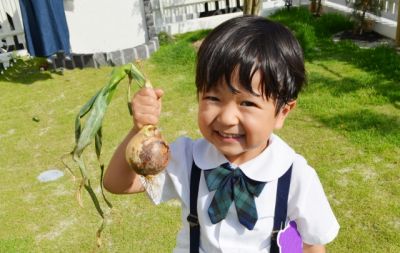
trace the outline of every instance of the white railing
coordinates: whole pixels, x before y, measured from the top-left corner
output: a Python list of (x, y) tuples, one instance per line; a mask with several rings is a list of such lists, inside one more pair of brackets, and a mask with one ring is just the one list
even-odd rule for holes
[(382, 16), (391, 20), (396, 21), (397, 21), (398, 12), (398, 8), (399, 0), (394, 0), (390, 1), (385, 1), (384, 8), (384, 10), (382, 10)]
[[(225, 20), (242, 14), (243, 0), (153, 0), (152, 2), (156, 31), (157, 33), (163, 31), (172, 34), (180, 33), (200, 29), (208, 29), (213, 27)], [(281, 8), (284, 4), (284, 0), (263, 0), (263, 14), (274, 8)]]
[(18, 0), (0, 0), (0, 63), (4, 69), (8, 68), (11, 63), (13, 55), (17, 55), (26, 54), (26, 45), (23, 26), (21, 13)]
[[(180, 33), (202, 29), (209, 29), (230, 18), (242, 15), (241, 8), (243, 5), (243, 0), (152, 0), (153, 11), (155, 28), (157, 33), (163, 31), (173, 34)], [(10, 65), (10, 60), (14, 54), (27, 54), (21, 13), (18, 0), (0, 0), (0, 68), (6, 68)], [(377, 27), (377, 31), (389, 37), (394, 37), (397, 21), (399, 0), (380, 0), (385, 2), (383, 11), (382, 9), (380, 20), (384, 19), (383, 25)], [(262, 15), (266, 15), (271, 12), (284, 6), (285, 0), (263, 0)], [(345, 0), (323, 0), (325, 4), (342, 12), (351, 12), (351, 5), (347, 5)], [(293, 0), (293, 5), (308, 5), (310, 0)], [(384, 21), (389, 19), (389, 22)]]
[(221, 13), (228, 13), (241, 11), (240, 6), (244, 5), (243, 4), (243, 0), (227, 0), (229, 1), (221, 0), (217, 1), (203, 0), (182, 0), (178, 1), (166, 0), (162, 0), (158, 1), (154, 1), (153, 11), (161, 13), (155, 17), (160, 19), (155, 22), (161, 24), (167, 24), (171, 23), (184, 21), (214, 15)]
[[(164, 31), (171, 34), (181, 33), (201, 29), (209, 29), (230, 18), (241, 15), (241, 10), (240, 8), (243, 4), (243, 0), (156, 0), (152, 0), (153, 13), (154, 17), (156, 32)], [(380, 0), (384, 2), (384, 8), (381, 12), (381, 17), (375, 17), (376, 23), (374, 30), (388, 37), (395, 38), (395, 32), (397, 24), (398, 8), (399, 0)], [(323, 4), (327, 7), (331, 8), (343, 13), (352, 13), (351, 5), (346, 4), (346, 0), (323, 0)], [(265, 16), (277, 9), (281, 8), (285, 5), (285, 0), (263, 0), (262, 15)], [(293, 6), (309, 5), (310, 0), (293, 0)]]

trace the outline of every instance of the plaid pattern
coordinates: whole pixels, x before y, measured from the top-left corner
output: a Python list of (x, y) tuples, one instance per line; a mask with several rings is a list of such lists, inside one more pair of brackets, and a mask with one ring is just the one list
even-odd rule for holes
[(258, 197), (266, 183), (253, 180), (247, 177), (240, 168), (232, 169), (228, 162), (214, 169), (210, 170), (205, 170), (204, 173), (207, 186), (210, 192), (212, 191), (216, 191), (208, 210), (209, 217), (212, 223), (215, 224), (219, 222), (225, 218), (232, 203), (234, 201), (238, 216), (239, 222), (249, 230), (253, 229), (258, 218), (257, 212), (254, 199), (254, 196)]

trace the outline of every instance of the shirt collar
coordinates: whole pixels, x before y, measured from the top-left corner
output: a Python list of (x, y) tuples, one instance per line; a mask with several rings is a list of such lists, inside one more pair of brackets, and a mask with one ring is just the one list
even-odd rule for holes
[[(272, 134), (267, 148), (260, 154), (256, 157), (240, 165), (240, 167), (246, 176), (254, 180), (265, 182), (272, 181), (283, 175), (293, 162), (295, 154), (294, 150), (287, 145), (283, 140), (276, 135)], [(204, 139), (198, 139), (194, 144), (193, 155), (194, 161), (199, 168), (203, 170), (206, 170), (214, 168), (224, 163), (228, 162), (224, 155), (219, 152), (211, 143)], [(233, 168), (238, 166), (232, 164)]]

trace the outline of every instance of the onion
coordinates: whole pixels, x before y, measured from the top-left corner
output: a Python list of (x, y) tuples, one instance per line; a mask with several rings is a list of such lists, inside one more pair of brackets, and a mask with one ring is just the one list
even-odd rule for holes
[(133, 170), (138, 174), (145, 176), (150, 176), (155, 175), (159, 173), (165, 169), (168, 164), (170, 153), (169, 147), (168, 145), (161, 135), (161, 134), (157, 127), (152, 125), (146, 125), (130, 140), (127, 146), (125, 156), (128, 163)]

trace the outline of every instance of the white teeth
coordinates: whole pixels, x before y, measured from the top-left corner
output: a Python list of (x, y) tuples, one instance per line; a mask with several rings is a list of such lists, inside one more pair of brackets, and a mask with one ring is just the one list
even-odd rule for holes
[(222, 137), (229, 138), (236, 138), (242, 136), (239, 134), (232, 134), (220, 132), (219, 133)]

